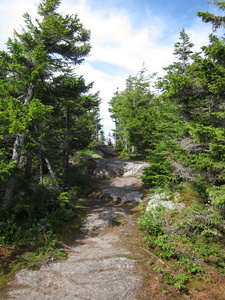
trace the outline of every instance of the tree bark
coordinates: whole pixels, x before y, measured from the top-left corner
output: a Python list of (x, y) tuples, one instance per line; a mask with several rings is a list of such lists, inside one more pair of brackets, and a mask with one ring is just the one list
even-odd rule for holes
[(25, 170), (24, 174), (25, 172), (25, 178), (29, 178), (31, 177), (32, 169), (32, 154), (28, 152), (27, 152), (25, 156), (26, 156), (26, 161)]
[(50, 175), (52, 179), (55, 179), (56, 178), (54, 172), (48, 159), (46, 158), (45, 157), (45, 161)]
[(63, 152), (63, 173), (65, 177), (68, 173), (69, 165), (69, 129), (70, 131), (69, 123), (70, 117), (69, 108), (67, 105), (66, 112), (65, 129), (64, 141)]
[[(11, 208), (12, 204), (13, 194), (15, 188), (16, 182), (16, 180), (15, 175), (11, 175), (7, 183), (5, 193), (3, 199), (2, 209), (8, 210)], [(25, 133), (17, 133), (15, 142), (13, 148), (13, 152), (12, 156), (11, 161), (15, 161), (17, 162), (15, 166), (16, 168), (19, 164), (19, 163), (23, 146), (25, 138)], [(30, 84), (28, 88), (27, 93), (24, 99), (24, 105), (29, 105), (29, 104), (33, 97), (34, 88), (33, 84)]]
[(40, 160), (40, 164), (39, 169), (40, 170), (39, 181), (42, 182), (43, 180), (43, 163), (41, 158), (38, 160)]
[[(44, 180), (43, 179), (43, 166), (44, 160), (47, 166), (47, 168), (52, 179), (55, 179), (56, 177), (54, 173), (53, 169), (48, 159), (49, 158), (46, 158), (42, 156), (41, 155), (40, 162), (40, 181)], [(37, 133), (39, 133), (38, 124), (34, 124), (34, 128)], [(40, 142), (40, 149), (43, 150), (44, 148), (44, 147)], [(30, 137), (33, 142), (36, 143), (37, 143), (34, 139)]]

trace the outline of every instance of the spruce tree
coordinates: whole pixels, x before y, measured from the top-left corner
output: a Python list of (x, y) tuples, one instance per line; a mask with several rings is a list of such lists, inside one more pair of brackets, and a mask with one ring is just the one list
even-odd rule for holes
[[(31, 137), (38, 148), (38, 144), (51, 174), (52, 169), (48, 159), (45, 155), (45, 147), (43, 139), (45, 132), (49, 115), (55, 108), (55, 102), (50, 101), (48, 92), (58, 74), (71, 74), (71, 69), (82, 62), (85, 56), (87, 56), (91, 48), (89, 42), (90, 36), (90, 32), (83, 27), (77, 15), (63, 15), (57, 12), (60, 2), (59, 0), (43, 0), (38, 6), (38, 12), (39, 18), (33, 22), (29, 14), (24, 13), (25, 26), (21, 32), (14, 31), (14, 37), (8, 39), (7, 46), (7, 51), (0, 51), (1, 81), (2, 87), (0, 91), (1, 95), (1, 132), (4, 136), (4, 142), (11, 142), (15, 137), (10, 165), (14, 168), (9, 167), (11, 176), (9, 178), (6, 187), (2, 205), (3, 209), (9, 209), (12, 205), (12, 199), (16, 181), (16, 176), (17, 168), (20, 164), (21, 154), (26, 145), (25, 140)], [(36, 141), (32, 137), (36, 131)], [(4, 148), (0, 151), (4, 152)]]
[(190, 42), (190, 39), (188, 35), (185, 31), (183, 28), (180, 33), (179, 39), (180, 41), (174, 44), (174, 51), (173, 53), (177, 58), (179, 62), (179, 64), (175, 66), (179, 67), (182, 74), (185, 75), (186, 70), (188, 67), (193, 53), (192, 48), (194, 45), (194, 44)]
[[(215, 31), (219, 28), (221, 27), (225, 28), (225, 16), (220, 16), (207, 12), (198, 12), (197, 15), (202, 18), (202, 21), (208, 23), (212, 23), (213, 27), (214, 32)], [(223, 1), (213, 0), (215, 1), (210, 1), (208, 2), (217, 6), (222, 10), (224, 11), (225, 9), (225, 2)]]

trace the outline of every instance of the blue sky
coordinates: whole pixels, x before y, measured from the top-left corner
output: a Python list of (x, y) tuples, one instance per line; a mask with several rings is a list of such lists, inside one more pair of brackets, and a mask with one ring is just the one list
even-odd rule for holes
[[(113, 123), (108, 112), (108, 102), (112, 97), (117, 88), (121, 90), (125, 88), (125, 80), (129, 75), (133, 75), (140, 71), (144, 62), (149, 74), (156, 72), (162, 75), (162, 68), (167, 66), (175, 60), (173, 53), (174, 44), (178, 41), (180, 31), (184, 28), (190, 37), (191, 42), (195, 43), (195, 50), (199, 51), (200, 47), (207, 44), (208, 40), (208, 36), (211, 31), (211, 26), (202, 22), (196, 15), (197, 11), (207, 11), (216, 12), (216, 7), (207, 3), (207, 0), (117, 0), (61, 0), (60, 12), (72, 14), (77, 13), (81, 21), (87, 29), (91, 29), (91, 41), (92, 49), (89, 57), (77, 69), (77, 74), (83, 74), (87, 82), (95, 81), (94, 91), (100, 91), (100, 97), (102, 98), (101, 111), (102, 125), (103, 123), (106, 136), (113, 127)], [(13, 29), (19, 30), (23, 22), (22, 14), (27, 11), (32, 17), (36, 18), (36, 7), (40, 0), (0, 0), (0, 46), (2, 50), (5, 46), (4, 45), (8, 37), (12, 37)]]

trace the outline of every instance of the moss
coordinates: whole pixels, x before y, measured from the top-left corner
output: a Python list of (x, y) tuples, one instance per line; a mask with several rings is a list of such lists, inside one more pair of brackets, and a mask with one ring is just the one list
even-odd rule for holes
[(181, 184), (177, 187), (177, 189), (179, 193), (179, 202), (182, 202), (188, 207), (195, 203), (201, 203), (205, 202), (205, 195), (203, 195), (193, 183), (186, 182)]

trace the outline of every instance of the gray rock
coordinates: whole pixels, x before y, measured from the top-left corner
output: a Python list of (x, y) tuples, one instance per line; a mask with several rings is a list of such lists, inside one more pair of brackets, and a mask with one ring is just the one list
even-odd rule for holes
[(143, 195), (140, 193), (136, 191), (130, 193), (128, 193), (122, 198), (122, 202), (125, 203), (127, 202), (140, 203)]
[(114, 207), (115, 206), (110, 206), (102, 208), (104, 207), (94, 209), (89, 213), (84, 221), (80, 230), (81, 232), (85, 233), (105, 228), (105, 227), (113, 225), (117, 220), (118, 218), (123, 217), (125, 216), (124, 211)]
[(101, 199), (107, 199), (112, 200), (116, 202), (126, 203), (128, 202), (132, 202), (137, 203), (141, 202), (142, 196), (143, 196), (140, 192), (136, 191), (136, 188), (131, 186), (129, 187), (123, 187), (125, 188), (118, 187), (114, 187), (106, 189), (104, 189), (101, 193), (99, 197)]
[(149, 166), (149, 164), (144, 162), (131, 162), (127, 163), (124, 167), (124, 172), (123, 177), (127, 177), (140, 176), (142, 175), (143, 169)]
[(128, 259), (124, 257), (113, 257), (100, 260), (69, 263), (61, 263), (53, 264), (49, 267), (44, 267), (40, 270), (31, 272), (25, 269), (17, 273), (16, 276), (17, 283), (27, 286), (23, 289), (10, 292), (11, 298), (22, 299), (37, 300), (41, 299), (45, 300), (50, 299), (54, 300), (69, 299), (83, 299), (100, 300), (131, 299), (131, 296), (137, 285), (137, 279), (132, 271), (134, 263), (134, 260)]
[(161, 194), (157, 194), (152, 196), (148, 199), (148, 204), (146, 208), (146, 211), (155, 210), (159, 207), (162, 207), (166, 209), (177, 210), (181, 210), (185, 208), (185, 204), (183, 203), (178, 203), (179, 198), (177, 194), (175, 195), (174, 200), (175, 201), (168, 200), (171, 198), (168, 194), (162, 193)]
[(123, 176), (124, 177), (141, 176), (143, 169), (149, 165), (148, 163), (137, 161), (131, 161), (119, 159), (98, 159), (100, 160), (96, 160), (96, 168), (94, 171), (94, 175), (98, 178), (111, 178)]
[(97, 165), (94, 173), (97, 178), (106, 179), (112, 179), (107, 181), (107, 180), (101, 181), (102, 191), (100, 195), (100, 199), (109, 199), (114, 201), (123, 203), (132, 202), (137, 203), (141, 202), (142, 197), (141, 193), (137, 191), (137, 186), (142, 185), (141, 176), (144, 168), (150, 164), (144, 162), (136, 161), (131, 161), (119, 159), (102, 159), (97, 161)]

